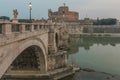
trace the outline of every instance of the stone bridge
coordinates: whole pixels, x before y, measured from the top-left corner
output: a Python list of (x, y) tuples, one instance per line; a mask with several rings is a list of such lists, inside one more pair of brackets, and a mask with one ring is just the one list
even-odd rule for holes
[(44, 24), (40, 23), (17, 23), (8, 22), (6, 23), (4, 22), (0, 23), (0, 24), (0, 78), (7, 73), (19, 73), (23, 71), (24, 73), (24, 74), (29, 72), (30, 71), (36, 71), (41, 74), (45, 74), (50, 71), (61, 68), (66, 66), (66, 56), (65, 51), (61, 51), (60, 49), (65, 46), (63, 42), (67, 42), (64, 37), (61, 36), (66, 34), (60, 33), (64, 31), (61, 30), (61, 26), (57, 26), (55, 29), (55, 26), (52, 24), (48, 23)]

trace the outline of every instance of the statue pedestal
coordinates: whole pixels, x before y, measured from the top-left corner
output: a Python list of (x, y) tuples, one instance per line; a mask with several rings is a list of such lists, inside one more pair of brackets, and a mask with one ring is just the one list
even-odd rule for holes
[(17, 19), (13, 19), (12, 22), (14, 23), (18, 23), (18, 20)]

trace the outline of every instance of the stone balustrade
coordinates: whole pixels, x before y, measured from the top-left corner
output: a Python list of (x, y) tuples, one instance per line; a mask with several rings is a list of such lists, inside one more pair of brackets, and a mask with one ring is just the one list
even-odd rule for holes
[(46, 33), (50, 32), (49, 31), (49, 29), (51, 25), (49, 24), (44, 24), (40, 23), (42, 24), (34, 23), (18, 23), (6, 22), (8, 23), (3, 22), (1, 23), (0, 24), (0, 46), (3, 45), (4, 45), (8, 43), (17, 41), (31, 37), (37, 35), (35, 36), (40, 35)]

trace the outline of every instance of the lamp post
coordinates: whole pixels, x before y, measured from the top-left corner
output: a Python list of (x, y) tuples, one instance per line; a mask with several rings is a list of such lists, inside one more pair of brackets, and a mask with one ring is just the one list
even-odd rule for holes
[(28, 14), (30, 14), (29, 17), (30, 23), (31, 21), (31, 14), (32, 6), (31, 1), (28, 6), (29, 6), (30, 13)]

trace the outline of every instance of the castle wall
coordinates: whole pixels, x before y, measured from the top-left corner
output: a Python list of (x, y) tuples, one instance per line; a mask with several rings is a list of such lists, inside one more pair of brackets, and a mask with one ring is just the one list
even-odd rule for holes
[(54, 12), (51, 11), (53, 10), (49, 10), (48, 13), (49, 19), (51, 19), (59, 22), (66, 21), (78, 21), (79, 15), (79, 13), (78, 12), (70, 11), (69, 12), (69, 8), (66, 6), (62, 6), (58, 8), (58, 11)]

